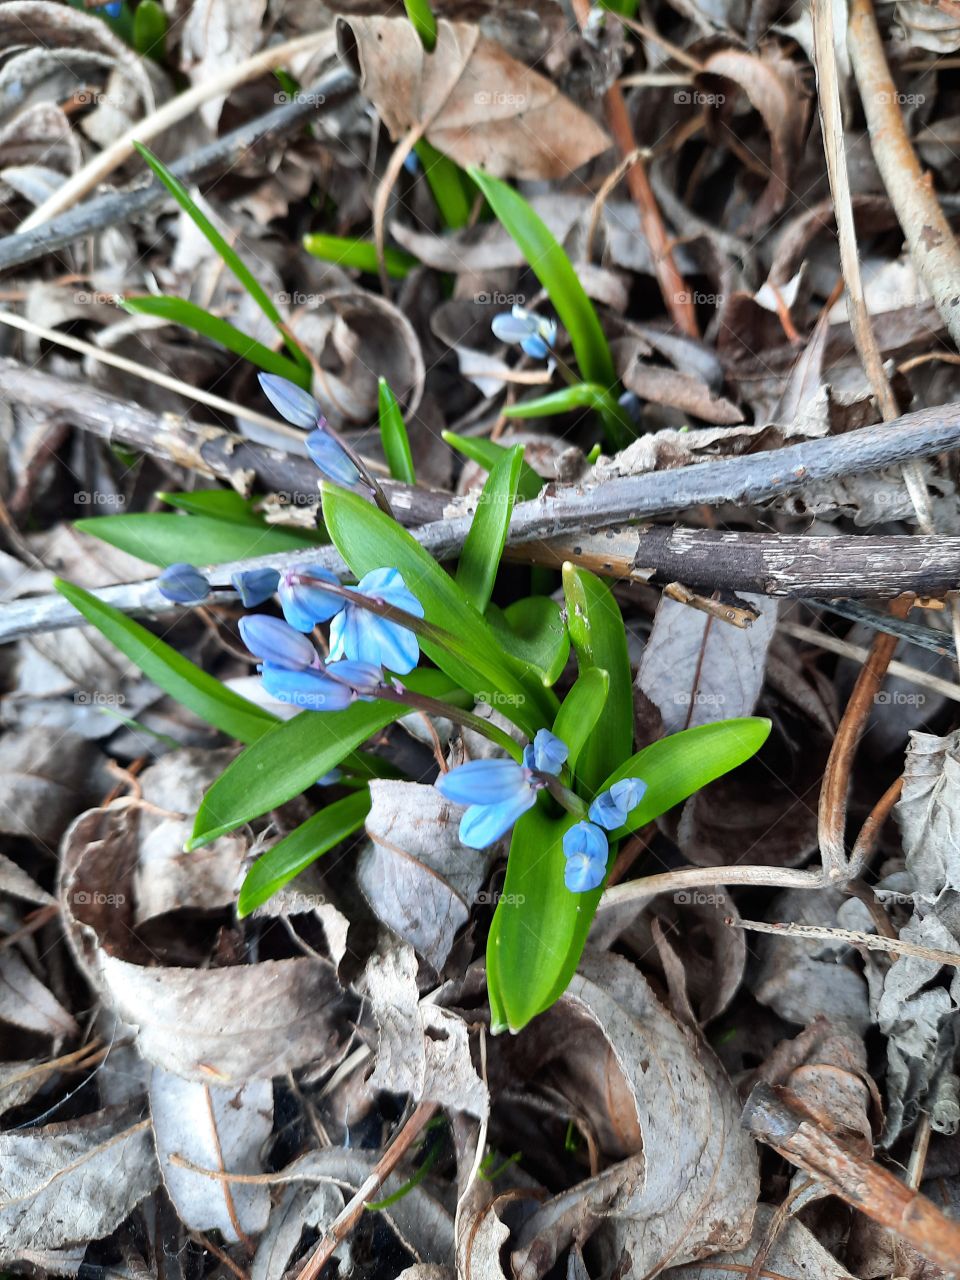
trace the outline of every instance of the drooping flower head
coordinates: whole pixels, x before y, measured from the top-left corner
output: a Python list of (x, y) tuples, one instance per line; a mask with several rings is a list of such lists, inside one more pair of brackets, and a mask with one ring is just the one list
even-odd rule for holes
[(566, 861), (564, 879), (567, 889), (574, 893), (586, 892), (597, 888), (605, 877), (609, 851), (607, 837), (601, 828), (590, 821), (580, 821), (568, 829), (564, 835), (562, 845)]
[(164, 597), (172, 602), (186, 605), (199, 604), (210, 594), (211, 587), (207, 579), (195, 566), (185, 563), (176, 563), (165, 568), (157, 578), (157, 588)]
[(264, 568), (237, 572), (231, 576), (232, 585), (239, 595), (245, 608), (251, 608), (263, 603), (277, 591), (280, 575), (276, 569)]
[(318, 469), (329, 479), (346, 487), (352, 487), (362, 479), (359, 470), (342, 446), (329, 434), (325, 417), (319, 404), (312, 396), (294, 383), (277, 375), (261, 373), (257, 376), (263, 391), (279, 414), (288, 421), (309, 431), (305, 441), (308, 452)]
[(510, 312), (503, 312), (493, 318), (491, 325), (494, 335), (502, 342), (520, 345), (525, 354), (535, 359), (545, 359), (556, 342), (557, 332), (556, 322), (529, 311), (518, 305), (514, 305)]
[(627, 778), (613, 784), (610, 788), (597, 796), (589, 808), (589, 817), (591, 821), (608, 830), (616, 830), (626, 823), (629, 813), (639, 804), (647, 789), (647, 784), (640, 778)]
[[(330, 660), (343, 658), (372, 664), (403, 675), (416, 667), (419, 657), (419, 643), (416, 635), (402, 624), (381, 617), (353, 602), (340, 600), (341, 610), (333, 619), (330, 629)], [(419, 618), (424, 616), (423, 606), (406, 585), (398, 569), (382, 568), (370, 572), (362, 578), (355, 589), (358, 593), (405, 611)]]
[(382, 681), (382, 670), (364, 663), (338, 662), (320, 669), (293, 669), (266, 662), (261, 667), (264, 689), (275, 699), (307, 710), (322, 711), (337, 711), (345, 709), (357, 700), (371, 700)]
[(270, 665), (296, 671), (321, 667), (320, 658), (307, 636), (284, 621), (265, 614), (243, 616), (239, 621), (239, 630), (244, 643), (253, 655)]
[(492, 844), (509, 830), (521, 815), (534, 805), (538, 791), (547, 785), (547, 775), (557, 775), (568, 753), (567, 745), (543, 728), (524, 752), (524, 764), (508, 759), (493, 759), (472, 761), (451, 770), (437, 779), (435, 786), (446, 799), (469, 806), (461, 818), (459, 836), (461, 843), (471, 848), (482, 849)]

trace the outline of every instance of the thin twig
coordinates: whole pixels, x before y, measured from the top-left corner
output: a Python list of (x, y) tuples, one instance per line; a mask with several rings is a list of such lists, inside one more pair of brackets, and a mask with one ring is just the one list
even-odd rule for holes
[(719, 885), (748, 885), (773, 887), (815, 889), (824, 887), (823, 877), (819, 871), (756, 865), (730, 865), (715, 867), (692, 866), (680, 868), (617, 885), (605, 892), (599, 903), (598, 912), (614, 909), (630, 902), (640, 903), (657, 894), (695, 889)]
[(902, 774), (887, 789), (874, 806), (857, 837), (852, 850), (849, 863), (849, 872), (852, 877), (859, 878), (870, 862), (884, 824), (901, 796), (903, 784)]
[(896, 956), (907, 955), (939, 965), (960, 967), (960, 954), (928, 947), (899, 938), (890, 938), (860, 931), (788, 922), (782, 923), (770, 923), (727, 917), (724, 921), (729, 927), (754, 932), (814, 941), (825, 941), (848, 944), (854, 947), (883, 952)]

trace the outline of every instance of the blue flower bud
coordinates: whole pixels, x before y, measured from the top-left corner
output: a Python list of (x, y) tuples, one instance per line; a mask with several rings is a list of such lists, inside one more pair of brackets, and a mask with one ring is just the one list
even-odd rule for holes
[(315, 785), (322, 787), (327, 787), (336, 784), (343, 776), (343, 771), (338, 767), (334, 767), (321, 777), (317, 779)]
[(314, 463), (326, 478), (345, 487), (351, 487), (357, 484), (361, 479), (360, 473), (355, 464), (340, 444), (325, 429), (319, 428), (310, 432), (305, 441), (308, 453)]
[(570, 892), (581, 893), (595, 889), (604, 881), (609, 853), (607, 837), (601, 829), (590, 822), (582, 821), (570, 827), (564, 835), (562, 845), (566, 860), (564, 878), (565, 885)]
[(589, 808), (589, 816), (591, 821), (609, 830), (617, 830), (625, 824), (630, 813), (640, 802), (647, 789), (647, 784), (639, 778), (627, 778), (613, 784), (610, 789), (597, 796)]
[(202, 573), (192, 565), (184, 563), (177, 563), (169, 566), (162, 571), (157, 580), (157, 588), (165, 598), (176, 603), (189, 605), (201, 603), (210, 593), (210, 584)]
[(304, 670), (311, 667), (319, 667), (319, 657), (307, 636), (296, 630), (284, 621), (265, 614), (258, 614), (242, 617), (239, 622), (239, 630), (245, 644), (252, 654), (263, 661), (288, 670)]
[(565, 743), (545, 728), (538, 731), (532, 743), (524, 751), (524, 761), (527, 766), (548, 774), (557, 775), (568, 757), (569, 749)]
[(515, 796), (524, 795), (532, 789), (528, 771), (512, 760), (499, 758), (470, 761), (440, 776), (435, 783), (436, 789), (446, 798), (457, 804), (492, 805)]
[(535, 359), (543, 359), (547, 357), (551, 348), (555, 345), (557, 334), (556, 322), (529, 311), (515, 304), (510, 312), (501, 313), (494, 317), (491, 323), (492, 332), (501, 341), (512, 344), (519, 344), (526, 354)]
[(268, 694), (280, 701), (308, 710), (321, 711), (334, 711), (343, 710), (354, 702), (355, 696), (352, 690), (346, 685), (333, 680), (313, 669), (295, 670), (265, 663), (262, 669), (263, 685)]
[(245, 607), (250, 608), (263, 603), (276, 592), (279, 582), (279, 571), (269, 568), (264, 568), (239, 572), (232, 575), (231, 581)]
[(334, 585), (340, 585), (337, 576), (323, 566), (313, 565), (298, 565), (280, 575), (278, 594), (285, 620), (298, 631), (309, 633), (316, 624), (328, 621), (345, 607), (345, 602), (342, 597), (326, 591), (315, 583), (301, 581), (302, 577), (319, 579)]
[(258, 373), (258, 379), (264, 393), (281, 416), (290, 423), (306, 429), (313, 429), (325, 420), (319, 403), (308, 393), (294, 383), (277, 375), (266, 373)]

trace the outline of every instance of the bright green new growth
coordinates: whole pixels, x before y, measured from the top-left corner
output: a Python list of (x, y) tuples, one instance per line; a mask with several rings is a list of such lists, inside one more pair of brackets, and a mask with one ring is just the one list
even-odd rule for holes
[(416, 483), (415, 471), (406, 427), (399, 404), (386, 379), (379, 377), (378, 384), (379, 427), (382, 445), (391, 476), (395, 479), (411, 485)]
[[(303, 247), (311, 256), (341, 266), (358, 270), (367, 274), (376, 275), (379, 270), (376, 245), (371, 241), (322, 233), (310, 233), (303, 237)], [(419, 261), (403, 249), (387, 246), (384, 252), (384, 261), (388, 277), (402, 280)]]
[(432, 52), (436, 46), (437, 38), (437, 23), (428, 0), (403, 0), (409, 20), (419, 36), (426, 52)]

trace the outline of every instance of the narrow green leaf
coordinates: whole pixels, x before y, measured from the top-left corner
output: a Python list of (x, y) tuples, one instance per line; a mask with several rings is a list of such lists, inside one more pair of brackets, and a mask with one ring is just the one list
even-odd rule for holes
[(55, 578), (55, 587), (70, 603), (155, 684), (214, 727), (244, 743), (254, 743), (280, 723), (272, 714), (243, 698), (203, 671), (138, 623), (82, 588)]
[(588, 571), (567, 563), (562, 571), (568, 628), (581, 674), (593, 666), (608, 672), (609, 694), (603, 712), (581, 754), (579, 774), (587, 789), (595, 789), (630, 754), (633, 744), (633, 703), (632, 680), (624, 625), (619, 608), (610, 590), (602, 580)]
[[(446, 430), (442, 432), (443, 441), (482, 467), (489, 471), (510, 451), (507, 447), (481, 437), (465, 437)], [(518, 489), (519, 497), (524, 500), (531, 500), (537, 496), (546, 482), (525, 460), (521, 467)]]
[[(598, 384), (609, 392), (615, 391), (619, 383), (608, 343), (595, 310), (587, 295), (567, 254), (528, 202), (508, 184), (476, 167), (469, 167), (468, 172), (485, 196), (496, 216), (523, 252), (527, 262), (545, 288), (572, 343), (581, 374), (586, 382)], [(603, 413), (604, 425), (611, 442), (620, 448), (634, 438), (635, 434), (626, 416), (617, 404), (615, 414)]]
[(537, 669), (544, 686), (552, 687), (565, 669), (570, 650), (570, 638), (560, 607), (549, 597), (533, 595), (517, 600), (502, 610), (493, 605), (488, 606), (485, 616), (507, 652), (515, 654)]
[(490, 600), (504, 547), (514, 504), (523, 457), (523, 446), (517, 445), (498, 461), (490, 472), (479, 498), (477, 508), (461, 551), (456, 579), (458, 585), (478, 610), (483, 612)]
[(87, 518), (75, 521), (75, 527), (115, 547), (150, 563), (161, 567), (180, 562), (198, 565), (226, 562), (274, 553), (315, 548), (316, 542), (295, 531), (263, 525), (254, 526), (202, 515), (179, 515), (171, 513), (137, 513), (133, 514)]
[(612, 415), (619, 413), (618, 401), (603, 387), (594, 383), (576, 383), (545, 395), (506, 407), (502, 411), (504, 416), (510, 418), (529, 419), (547, 417), (586, 408)]
[(610, 682), (608, 673), (600, 667), (588, 667), (578, 678), (563, 702), (553, 727), (553, 733), (568, 745), (569, 751), (567, 766), (576, 777), (580, 755), (600, 717), (608, 698)]
[[(582, 894), (569, 893), (564, 884), (563, 834), (577, 820), (570, 813), (553, 819), (542, 801), (519, 820), (514, 829), (505, 881), (492, 924), (487, 947), (487, 980), (494, 1028), (517, 1031), (559, 998), (576, 970), (603, 888)], [(629, 759), (604, 781), (604, 788), (623, 777), (641, 776), (649, 787), (640, 805), (632, 812), (626, 831), (648, 823), (757, 752), (770, 730), (769, 720), (742, 719), (699, 726), (660, 740)], [(610, 854), (612, 863), (616, 848), (615, 832)]]
[(397, 568), (424, 608), (427, 621), (445, 630), (450, 642), (442, 647), (432, 640), (422, 639), (423, 651), (460, 686), (479, 700), (499, 704), (504, 713), (530, 736), (553, 720), (558, 704), (554, 695), (544, 688), (535, 671), (501, 649), (490, 626), (444, 569), (396, 522), (358, 495), (324, 482), (322, 488), (325, 523), (332, 540), (357, 578), (384, 565)]
[(253, 510), (253, 500), (245, 498), (232, 489), (211, 488), (184, 492), (158, 492), (154, 495), (165, 504), (193, 515), (200, 515), (223, 521), (242, 524), (253, 527), (264, 527), (265, 523), (262, 517)]
[(139, 142), (133, 142), (135, 149), (180, 206), (184, 210), (260, 308), (263, 313), (283, 336), (284, 342), (297, 364), (309, 374), (311, 367), (308, 358), (289, 334), (285, 332), (285, 326), (278, 310), (262, 286), (234, 249), (195, 202), (185, 187), (149, 149)]
[(133, 19), (133, 47), (140, 56), (148, 56), (159, 62), (164, 58), (168, 21), (163, 8), (156, 0), (139, 0)]
[(449, 157), (436, 148), (424, 138), (415, 145), (414, 150), (421, 162), (425, 177), (435, 201), (444, 226), (452, 230), (461, 229), (470, 221), (472, 206), (477, 195), (476, 189), (465, 172)]
[(424, 48), (428, 53), (434, 51), (437, 40), (437, 25), (436, 20), (428, 0), (404, 0), (405, 9), (412, 25), (419, 36)]
[(319, 857), (361, 828), (370, 809), (369, 787), (365, 787), (360, 791), (328, 805), (299, 826), (256, 860), (245, 877), (238, 900), (238, 916), (244, 917), (261, 905)]
[(124, 309), (134, 314), (143, 314), (160, 317), (206, 337), (264, 370), (292, 381), (307, 391), (310, 386), (310, 375), (300, 365), (275, 352), (236, 328), (227, 321), (186, 300), (171, 295), (127, 297), (123, 303)]
[[(304, 711), (289, 721), (279, 724), (230, 764), (205, 795), (197, 815), (189, 849), (196, 848), (294, 798), (343, 761), (355, 748), (406, 712), (397, 703), (358, 701), (343, 711), (329, 712)], [(451, 681), (440, 672), (425, 670), (412, 672), (403, 679), (410, 687), (433, 696), (446, 697), (452, 689)]]
[(411, 485), (417, 481), (407, 432), (400, 406), (386, 379), (380, 376), (378, 383), (379, 428), (385, 456), (392, 477)]
[[(376, 245), (371, 241), (322, 233), (312, 233), (304, 236), (303, 245), (306, 251), (316, 258), (373, 275), (378, 273)], [(413, 267), (418, 266), (418, 260), (406, 251), (390, 246), (385, 246), (384, 259), (388, 276), (395, 279), (404, 279)]]

